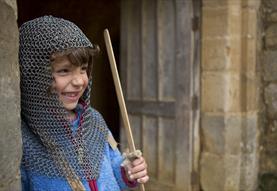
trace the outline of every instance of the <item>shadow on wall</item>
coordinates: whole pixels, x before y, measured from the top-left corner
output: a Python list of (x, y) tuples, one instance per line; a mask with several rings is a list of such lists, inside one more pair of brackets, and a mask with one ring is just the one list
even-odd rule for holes
[(109, 29), (117, 62), (119, 64), (118, 57), (119, 59), (119, 40), (120, 32), (119, 34), (120, 22), (120, 1), (116, 0), (81, 0), (77, 1), (71, 0), (58, 0), (60, 1), (52, 0), (43, 1), (29, 0), (17, 0), (18, 8), (18, 26), (27, 21), (43, 15), (51, 15), (64, 18), (73, 22), (79, 26), (92, 42), (100, 46), (101, 52), (97, 58), (96, 63), (93, 67), (93, 72), (92, 105), (102, 114), (115, 137), (119, 142), (119, 113), (117, 101), (112, 79), (112, 75), (110, 70), (103, 37), (103, 31), (106, 27)]
[(277, 188), (277, 184), (276, 179), (277, 181), (277, 177), (276, 175), (272, 173), (268, 173), (268, 174), (261, 175), (260, 180), (259, 189), (262, 191), (269, 191), (273, 189), (276, 189)]

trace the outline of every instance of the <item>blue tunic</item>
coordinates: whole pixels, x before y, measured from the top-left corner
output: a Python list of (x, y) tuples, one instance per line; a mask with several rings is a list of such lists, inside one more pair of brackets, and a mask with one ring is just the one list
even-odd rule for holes
[[(110, 144), (106, 141), (103, 160), (101, 166), (100, 175), (96, 182), (98, 191), (118, 191), (123, 190), (128, 188), (128, 185), (132, 187), (136, 186), (135, 182), (130, 182), (126, 181), (127, 179), (122, 177), (124, 176), (121, 171), (121, 165), (123, 161), (123, 157), (117, 148), (112, 148)], [(70, 191), (72, 190), (69, 184), (66, 179), (60, 178), (49, 177), (44, 175), (37, 174), (31, 171), (24, 169), (22, 166), (21, 169), (22, 191)], [(72, 122), (73, 126), (73, 134), (75, 134), (78, 127), (80, 117), (79, 116), (81, 112), (77, 111), (78, 115), (75, 121)], [(82, 182), (86, 190), (86, 191), (90, 191), (89, 183), (85, 180), (82, 180)]]
[[(126, 189), (128, 187), (123, 179), (121, 171), (121, 164), (123, 159), (118, 149), (113, 150), (108, 143), (106, 143), (105, 150), (104, 159), (101, 166), (100, 177), (96, 180), (97, 186), (99, 191), (118, 191)], [(72, 190), (70, 186), (66, 180), (61, 178), (53, 178), (37, 174), (35, 174), (30, 171), (21, 168), (22, 191), (70, 191)], [(86, 180), (82, 180), (83, 184), (87, 191), (90, 191), (89, 185)]]

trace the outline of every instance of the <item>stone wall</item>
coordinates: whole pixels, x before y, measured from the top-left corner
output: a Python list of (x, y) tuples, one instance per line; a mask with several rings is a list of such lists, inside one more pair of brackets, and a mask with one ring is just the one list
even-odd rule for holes
[(263, 0), (262, 6), (263, 14), (264, 39), (262, 59), (263, 73), (263, 79), (264, 105), (265, 110), (264, 121), (264, 126), (262, 130), (261, 137), (261, 151), (259, 181), (259, 186), (260, 190), (276, 190), (277, 186), (277, 0)]
[(20, 123), (20, 99), (19, 80), (18, 57), (18, 29), (16, 19), (17, 21), (17, 11), (16, 0), (0, 0), (0, 67), (1, 65), (0, 74), (0, 106), (1, 110), (0, 121), (1, 122), (0, 129), (0, 179), (0, 190), (6, 191), (7, 190), (15, 191), (20, 190), (19, 167), (21, 156), (21, 146)]
[(260, 76), (258, 54), (260, 43), (258, 26), (259, 22), (259, 14), (260, 0), (203, 0), (202, 15), (202, 26), (201, 87), (201, 142), (202, 148), (200, 162), (200, 178), (201, 188), (205, 191), (221, 191), (226, 190), (230, 191), (247, 190), (252, 191), (257, 189), (257, 182), (259, 154), (260, 98)]

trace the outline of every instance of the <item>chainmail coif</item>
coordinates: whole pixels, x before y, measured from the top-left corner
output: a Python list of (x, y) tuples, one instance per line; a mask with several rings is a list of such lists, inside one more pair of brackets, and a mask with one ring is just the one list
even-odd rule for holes
[(69, 21), (51, 16), (44, 16), (25, 23), (20, 27), (20, 38), (19, 57), (21, 76), (21, 107), (22, 127), (23, 153), (22, 166), (27, 169), (39, 174), (54, 177), (93, 179), (98, 178), (104, 151), (104, 146), (107, 139), (108, 130), (104, 121), (100, 114), (94, 110), (90, 109), (90, 93), (91, 77), (88, 87), (81, 98), (84, 102), (80, 125), (78, 129), (77, 134), (73, 136), (71, 129), (71, 124), (66, 118), (67, 112), (58, 99), (57, 95), (53, 93), (49, 93), (49, 87), (51, 86), (53, 78), (51, 73), (50, 56), (54, 52), (70, 48), (85, 47), (95, 48), (94, 46), (77, 26)]

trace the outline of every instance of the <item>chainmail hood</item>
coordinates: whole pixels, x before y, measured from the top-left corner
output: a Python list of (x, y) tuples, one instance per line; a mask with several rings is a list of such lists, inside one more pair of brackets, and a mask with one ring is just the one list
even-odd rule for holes
[(57, 95), (53, 93), (49, 93), (49, 87), (51, 86), (53, 78), (51, 72), (50, 55), (55, 52), (70, 48), (87, 47), (94, 48), (94, 46), (77, 26), (73, 23), (69, 21), (51, 16), (44, 16), (24, 23), (20, 28), (20, 36), (19, 57), (21, 77), (21, 111), (22, 123), (23, 153), (22, 166), (36, 173), (48, 176), (55, 177), (96, 179), (99, 175), (101, 161), (103, 157), (104, 147), (107, 138), (108, 130), (104, 121), (100, 114), (89, 107), (90, 103), (90, 94), (91, 78), (88, 87), (81, 98), (82, 102), (78, 105), (82, 110), (81, 118), (77, 133), (73, 135), (71, 129), (71, 124), (65, 117), (67, 112), (58, 99)]

